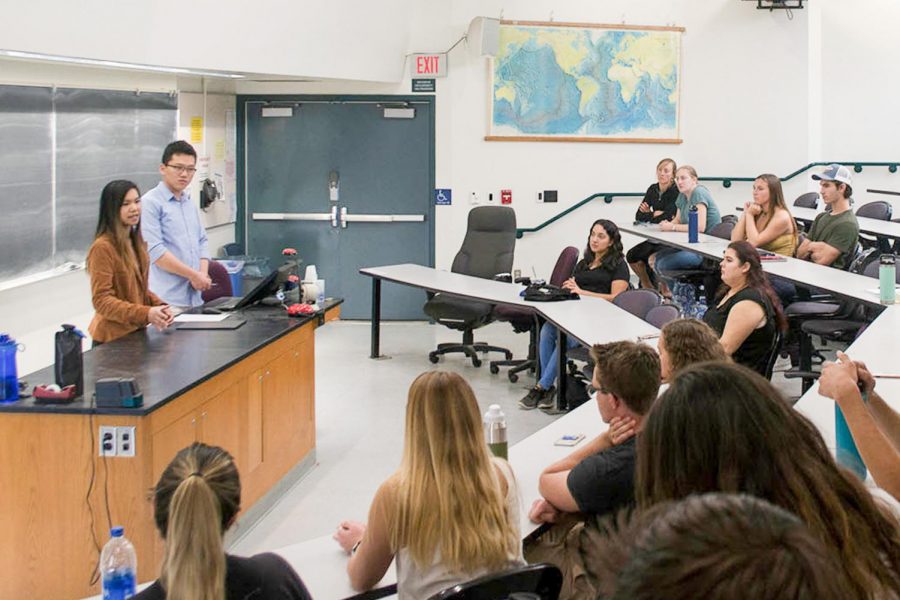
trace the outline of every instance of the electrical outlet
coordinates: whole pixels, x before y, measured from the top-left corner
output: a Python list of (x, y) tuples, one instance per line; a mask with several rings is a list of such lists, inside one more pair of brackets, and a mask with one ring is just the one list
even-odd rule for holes
[(471, 192), (470, 195), (470, 204), (475, 205), (479, 204), (481, 200), (481, 194), (477, 193), (479, 192)]
[(116, 455), (120, 457), (135, 457), (135, 426), (121, 426), (116, 428), (117, 435), (116, 436)]
[(115, 457), (117, 453), (117, 428), (112, 426), (100, 426), (99, 431), (99, 456), (104, 457)]
[(487, 204), (491, 204), (495, 203), (495, 194), (492, 192), (488, 192), (487, 195)]

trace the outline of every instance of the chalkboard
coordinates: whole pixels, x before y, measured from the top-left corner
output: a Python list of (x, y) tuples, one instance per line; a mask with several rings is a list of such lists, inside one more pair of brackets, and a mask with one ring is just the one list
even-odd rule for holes
[(171, 94), (120, 91), (12, 86), (0, 86), (0, 257), (0, 281), (48, 270), (66, 263), (83, 261), (94, 235), (102, 187), (112, 179), (131, 179), (144, 192), (155, 186), (159, 181), (158, 167), (164, 146), (175, 139), (177, 98)]

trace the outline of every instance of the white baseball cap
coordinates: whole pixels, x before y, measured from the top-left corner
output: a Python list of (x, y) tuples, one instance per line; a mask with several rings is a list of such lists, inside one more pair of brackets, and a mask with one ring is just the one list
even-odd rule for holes
[(851, 175), (850, 171), (847, 167), (837, 164), (831, 164), (820, 174), (813, 174), (812, 177), (813, 180), (835, 181), (851, 185)]

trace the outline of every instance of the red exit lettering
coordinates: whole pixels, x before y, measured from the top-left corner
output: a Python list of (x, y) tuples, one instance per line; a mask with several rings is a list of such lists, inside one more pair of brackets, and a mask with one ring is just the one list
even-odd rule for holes
[(417, 56), (416, 73), (419, 74), (434, 74), (438, 72), (438, 56)]

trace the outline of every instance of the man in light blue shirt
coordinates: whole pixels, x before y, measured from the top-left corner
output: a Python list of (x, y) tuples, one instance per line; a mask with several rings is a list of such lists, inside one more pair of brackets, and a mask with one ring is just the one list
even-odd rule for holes
[(141, 223), (143, 237), (147, 243), (151, 264), (149, 279), (149, 288), (171, 306), (188, 308), (202, 304), (201, 292), (211, 287), (211, 280), (208, 274), (209, 255), (207, 234), (200, 220), (199, 210), (186, 191), (196, 171), (197, 154), (193, 147), (185, 141), (176, 141), (166, 146), (159, 169), (162, 179), (158, 186), (144, 195)]

